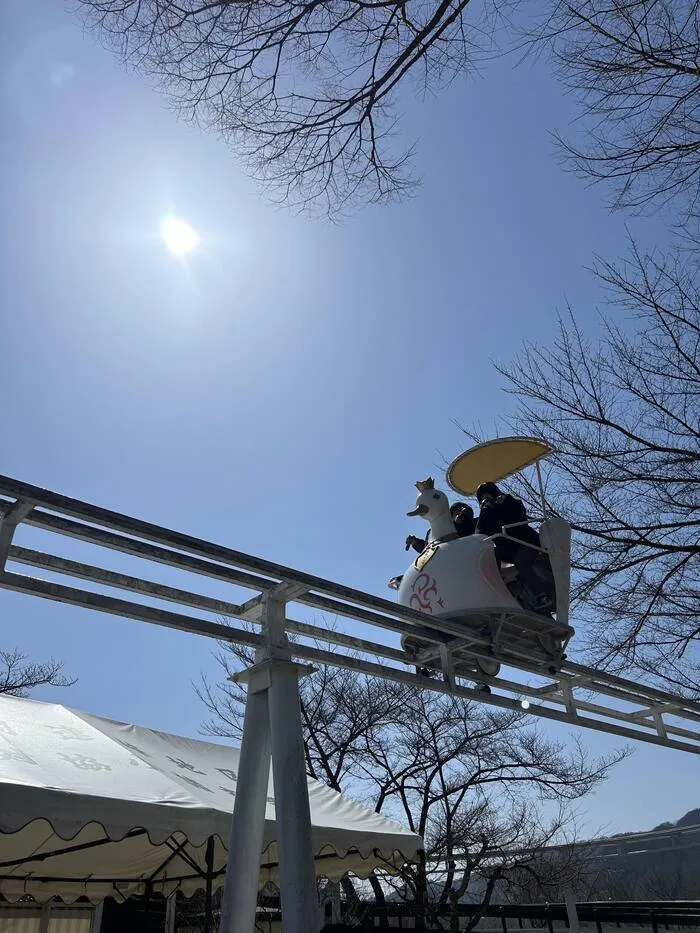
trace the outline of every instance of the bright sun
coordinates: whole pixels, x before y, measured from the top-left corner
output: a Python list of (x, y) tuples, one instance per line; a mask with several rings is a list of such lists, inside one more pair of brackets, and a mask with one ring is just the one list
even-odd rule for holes
[(193, 251), (197, 246), (200, 240), (199, 235), (190, 225), (180, 218), (169, 216), (162, 220), (160, 226), (161, 236), (166, 247), (174, 256), (182, 257)]

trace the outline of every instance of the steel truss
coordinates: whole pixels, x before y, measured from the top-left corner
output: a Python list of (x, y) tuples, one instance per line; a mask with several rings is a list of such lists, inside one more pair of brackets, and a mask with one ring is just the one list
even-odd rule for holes
[[(238, 787), (232, 829), (239, 841), (229, 849), (232, 862), (246, 838), (245, 855), (260, 846), (265, 800), (256, 790), (265, 784), (272, 757), (280, 851), (280, 877), (287, 933), (315, 930), (320, 924), (310, 891), (314, 879), (298, 699), (299, 661), (333, 665), (424, 689), (471, 699), (509, 710), (524, 710), (536, 717), (689, 752), (700, 753), (700, 704), (567, 660), (543, 670), (541, 655), (529, 654), (526, 640), (513, 652), (511, 640), (498, 641), (482, 630), (465, 637), (465, 626), (455, 619), (438, 619), (365, 592), (0, 475), (0, 588), (11, 590), (253, 648), (257, 661), (247, 673), (248, 695)], [(163, 565), (230, 584), (235, 601), (221, 599), (13, 543), (17, 527), (40, 529), (64, 547), (68, 538), (95, 546), (96, 556), (105, 548), (140, 560), (140, 565)], [(234, 866), (225, 893), (221, 933), (251, 930), (258, 876), (248, 863)], [(510, 675), (487, 678), (492, 692), (485, 693), (460, 676), (454, 662), (466, 645), (471, 656), (501, 663)], [(415, 659), (396, 645), (401, 635), (414, 635), (433, 646), (422, 657), (441, 669), (441, 679), (415, 673)], [(483, 613), (493, 632), (535, 630), (543, 621), (528, 613)], [(323, 624), (323, 618), (304, 621), (290, 614), (290, 607), (304, 607), (353, 625), (363, 636)], [(7, 566), (29, 566), (50, 576), (27, 576)], [(285, 779), (275, 776), (275, 762), (285, 762)], [(113, 595), (114, 590), (130, 592), (136, 600)], [(81, 589), (74, 581), (85, 581), (99, 589)], [(229, 619), (231, 624), (212, 620), (212, 615)], [(178, 611), (151, 603), (172, 604)]]

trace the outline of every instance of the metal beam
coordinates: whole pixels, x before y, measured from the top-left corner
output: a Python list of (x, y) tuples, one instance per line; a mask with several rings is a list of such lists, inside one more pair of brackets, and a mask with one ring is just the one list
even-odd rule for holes
[[(276, 578), (277, 582), (301, 584), (304, 589), (326, 592), (345, 600), (374, 607), (378, 610), (394, 614), (397, 606), (389, 600), (260, 558), (147, 522), (10, 478), (0, 475), (0, 495), (12, 496), (33, 501), (38, 506), (80, 520), (178, 549), (191, 554), (267, 577)], [(403, 615), (414, 618), (419, 624), (423, 621), (422, 614), (414, 610), (405, 610)], [(30, 519), (29, 524), (37, 523)]]
[[(22, 547), (10, 546), (9, 558), (12, 562), (43, 569), (115, 588), (198, 609), (211, 611), (226, 616), (245, 620), (249, 619), (246, 608), (252, 600), (240, 605), (226, 601), (212, 598), (140, 578)], [(340, 632), (332, 628), (322, 628), (287, 617), (285, 623), (287, 631), (347, 647), (352, 650), (377, 654), (390, 660), (406, 662), (405, 652), (385, 646), (378, 653), (376, 643)]]
[(0, 572), (0, 588), (21, 592), (98, 611), (125, 618), (152, 623), (184, 632), (255, 647), (262, 643), (261, 636), (241, 629), (136, 603), (66, 586), (48, 581), (8, 572)]
[[(262, 637), (249, 631), (111, 597), (17, 574), (0, 572), (0, 587), (39, 596), (114, 615), (159, 625), (228, 642), (258, 647), (262, 644)], [(494, 693), (488, 694), (460, 684), (452, 685), (353, 655), (334, 652), (295, 642), (292, 647), (294, 657), (357, 671), (388, 680), (438, 692), (475, 700), (500, 708), (519, 711), (523, 710), (521, 697), (509, 697)], [(665, 738), (659, 736), (654, 723), (630, 720), (629, 725), (621, 725), (616, 721), (620, 716), (619, 710), (588, 703), (586, 708), (604, 719), (578, 715), (531, 702), (527, 709), (528, 714), (553, 721), (575, 724), (585, 728), (700, 754), (700, 732), (669, 727)], [(680, 733), (687, 741), (674, 738), (672, 732)], [(527, 687), (518, 685), (519, 691), (527, 691)]]
[(217, 599), (117, 572), (23, 547), (10, 546), (8, 557), (12, 562), (44, 569), (55, 573), (103, 584), (111, 588), (119, 589), (227, 616), (243, 618), (242, 606), (228, 601)]

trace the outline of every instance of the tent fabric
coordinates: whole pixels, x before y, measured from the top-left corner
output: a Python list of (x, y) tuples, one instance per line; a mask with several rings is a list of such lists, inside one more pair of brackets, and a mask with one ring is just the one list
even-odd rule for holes
[[(84, 895), (96, 902), (108, 895), (143, 893), (149, 880), (153, 890), (168, 894), (177, 888), (188, 896), (204, 886), (206, 840), (214, 836), (214, 887), (222, 885), (238, 769), (238, 748), (176, 736), (83, 713), (60, 705), (0, 696), (0, 894), (12, 901), (26, 893), (41, 901), (57, 895), (68, 901)], [(423, 845), (420, 837), (316, 781), (308, 779), (313, 841), (319, 875), (336, 880), (348, 871), (364, 877), (379, 865), (390, 869), (414, 858)], [(276, 879), (277, 856), (273, 783), (270, 772), (260, 884)]]
[(94, 908), (86, 906), (81, 908), (69, 907), (56, 903), (42, 906), (0, 904), (0, 933), (92, 933), (95, 913)]

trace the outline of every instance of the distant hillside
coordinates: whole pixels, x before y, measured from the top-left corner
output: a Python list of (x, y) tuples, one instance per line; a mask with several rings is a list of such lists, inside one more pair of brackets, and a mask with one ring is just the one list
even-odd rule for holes
[[(585, 848), (579, 853), (580, 859), (573, 887), (579, 900), (676, 900), (700, 898), (700, 847), (696, 831), (680, 837), (671, 837), (670, 841), (650, 840), (637, 846), (620, 846), (620, 854), (587, 856)], [(517, 884), (510, 886), (505, 882), (498, 883), (493, 895), (492, 903), (540, 903), (545, 896), (552, 902), (563, 901), (564, 891), (555, 880), (544, 893), (537, 882), (535, 872), (517, 878)], [(678, 829), (700, 825), (700, 807), (689, 811), (677, 821), (661, 823), (648, 832)], [(486, 881), (476, 873), (472, 877), (467, 893), (462, 898), (463, 903), (479, 903), (483, 897)], [(624, 839), (635, 834), (621, 833), (605, 839)], [(390, 894), (386, 900), (403, 900), (399, 894)], [(576, 865), (576, 856), (569, 868)], [(546, 858), (540, 867), (547, 866)]]
[[(597, 896), (623, 900), (644, 899), (655, 899), (666, 900), (696, 898), (700, 897), (700, 849), (697, 832), (693, 831), (686, 837), (678, 837), (673, 841), (659, 848), (651, 842), (641, 845), (639, 851), (631, 851), (616, 858), (601, 861), (597, 866), (600, 870), (597, 876), (593, 865), (589, 866), (588, 879)], [(663, 822), (647, 832), (666, 831), (700, 826), (700, 807), (689, 811), (675, 822)], [(621, 839), (634, 834), (624, 833), (611, 838)]]
[(698, 825), (700, 824), (700, 807), (689, 811), (675, 823), (670, 822), (666, 822), (654, 827), (654, 831)]
[[(700, 808), (696, 808), (689, 811), (676, 822), (667, 821), (655, 826), (650, 830), (646, 830), (646, 832), (651, 832), (662, 831), (691, 826), (700, 825)], [(607, 838), (617, 838), (630, 836), (636, 834), (632, 832), (621, 832)], [(645, 832), (644, 830), (635, 832)]]

